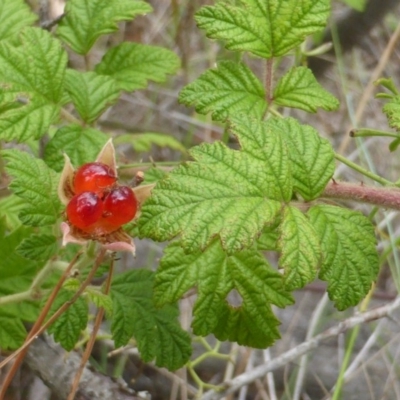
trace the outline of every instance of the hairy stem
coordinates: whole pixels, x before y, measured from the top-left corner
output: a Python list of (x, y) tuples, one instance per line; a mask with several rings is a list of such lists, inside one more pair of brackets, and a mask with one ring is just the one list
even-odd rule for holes
[(385, 188), (369, 186), (362, 184), (347, 183), (334, 181), (334, 182), (329, 182), (321, 196), (321, 197), (355, 201), (375, 205), (384, 208), (388, 208), (396, 210), (400, 210), (400, 189), (392, 187), (390, 188)]

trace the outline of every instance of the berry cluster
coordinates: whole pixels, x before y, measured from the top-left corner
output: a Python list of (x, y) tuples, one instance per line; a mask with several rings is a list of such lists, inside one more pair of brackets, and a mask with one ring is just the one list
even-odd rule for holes
[(66, 212), (69, 223), (73, 226), (87, 233), (94, 235), (104, 235), (116, 231), (122, 225), (133, 219), (137, 211), (138, 205), (137, 199), (130, 188), (126, 186), (119, 186), (117, 182), (117, 177), (112, 169), (105, 164), (98, 162), (94, 162), (85, 164), (79, 168), (74, 177), (73, 185), (74, 195), (67, 205)]

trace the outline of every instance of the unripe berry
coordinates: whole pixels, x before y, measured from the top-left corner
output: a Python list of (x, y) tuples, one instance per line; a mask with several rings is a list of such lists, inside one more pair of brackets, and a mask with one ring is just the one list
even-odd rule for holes
[(103, 203), (97, 194), (90, 192), (84, 192), (74, 196), (70, 201), (67, 206), (66, 211), (69, 222), (74, 226), (86, 232), (91, 232), (90, 226), (94, 224), (102, 217), (103, 213)]
[(74, 180), (74, 188), (75, 194), (79, 194), (88, 191), (97, 193), (101, 196), (105, 190), (111, 189), (116, 182), (117, 178), (114, 172), (111, 167), (105, 164), (98, 162), (94, 162), (85, 164), (79, 168), (75, 175)]

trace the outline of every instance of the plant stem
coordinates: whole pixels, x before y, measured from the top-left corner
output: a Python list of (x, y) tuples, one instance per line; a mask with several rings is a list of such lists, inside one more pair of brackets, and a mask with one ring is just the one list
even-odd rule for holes
[(400, 210), (400, 189), (392, 187), (390, 188), (385, 188), (369, 186), (362, 184), (358, 184), (339, 182), (329, 182), (324, 191), (321, 195), (321, 197), (348, 200), (371, 204), (384, 208), (388, 208), (396, 210)]
[(350, 131), (350, 137), (386, 137), (399, 138), (399, 135), (395, 133), (379, 130), (363, 128), (359, 128), (361, 129), (354, 129)]
[(335, 156), (336, 159), (344, 164), (360, 173), (369, 178), (385, 186), (392, 186), (395, 184), (363, 168), (357, 164), (340, 155), (336, 153)]

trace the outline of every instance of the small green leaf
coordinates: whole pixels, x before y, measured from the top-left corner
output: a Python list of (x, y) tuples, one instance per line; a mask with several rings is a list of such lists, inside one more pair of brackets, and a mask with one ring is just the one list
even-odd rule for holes
[(225, 61), (219, 63), (217, 68), (208, 70), (196, 80), (183, 88), (179, 96), (179, 101), (188, 106), (195, 106), (197, 112), (201, 114), (206, 114), (211, 111), (213, 119), (223, 121), (230, 115), (236, 115), (239, 113), (245, 113), (255, 118), (261, 119), (266, 109), (267, 105), (265, 98), (265, 91), (260, 81), (244, 63), (235, 63), (231, 61)]
[(334, 301), (337, 308), (343, 310), (351, 306), (355, 306), (369, 291), (379, 272), (379, 262), (376, 247), (376, 240), (373, 227), (370, 221), (359, 212), (333, 206), (324, 205), (312, 206), (308, 213), (310, 221), (319, 236), (323, 255), (323, 260), (319, 275), (320, 279), (328, 281), (328, 292), (330, 299)]
[(164, 178), (167, 174), (167, 172), (162, 169), (155, 167), (153, 167), (146, 170), (145, 170), (144, 174), (144, 178), (143, 185), (153, 183), (155, 183)]
[(3, 40), (9, 37), (18, 33), (26, 26), (30, 25), (37, 20), (37, 16), (32, 12), (26, 2), (22, 0), (2, 0), (0, 3), (0, 40)]
[(24, 206), (24, 201), (20, 198), (14, 195), (11, 195), (0, 199), (0, 218), (4, 217), (6, 226), (8, 230), (13, 231), (21, 225), (21, 221), (19, 220), (18, 216), (20, 212)]
[(22, 241), (16, 250), (18, 254), (28, 259), (39, 261), (46, 261), (50, 259), (57, 251), (58, 247), (57, 243), (57, 239), (54, 235), (42, 234), (37, 234), (35, 233), (30, 236)]
[(284, 269), (284, 277), (285, 287), (289, 290), (294, 290), (302, 287), (315, 279), (321, 256), (321, 251), (318, 238), (312, 226), (305, 215), (295, 207), (287, 206), (284, 210), (282, 218), (282, 222), (279, 228), (280, 232), (278, 243), (281, 253), (279, 261), (279, 266)]
[[(23, 141), (40, 138), (47, 130), (51, 123), (58, 119), (63, 90), (63, 83), (67, 59), (67, 56), (59, 41), (53, 38), (50, 33), (38, 28), (25, 28), (18, 37), (19, 41), (18, 45), (13, 45), (7, 41), (0, 42), (0, 86), (3, 92), (0, 101), (0, 109), (4, 110), (0, 117), (0, 139), (8, 141), (14, 140)], [(18, 107), (10, 107), (14, 102)]]
[(126, 345), (133, 335), (136, 339), (139, 350), (144, 361), (148, 362), (155, 358), (158, 366), (174, 370), (179, 368), (187, 362), (191, 354), (191, 344), (189, 334), (182, 330), (177, 320), (178, 310), (176, 306), (168, 305), (158, 309), (154, 307), (152, 295), (155, 274), (148, 270), (141, 269), (126, 272), (114, 277), (111, 288), (111, 295), (113, 302), (113, 316), (111, 328), (116, 347)]
[(83, 121), (89, 124), (95, 121), (105, 110), (108, 107), (116, 102), (119, 96), (120, 92), (115, 82), (112, 78), (103, 75), (99, 75), (93, 72), (81, 72), (71, 69), (67, 69), (65, 86), (75, 107)]
[[(271, 303), (283, 307), (293, 303), (290, 293), (286, 292), (283, 286), (282, 276), (272, 268), (261, 254), (253, 249), (247, 250), (229, 255), (224, 252), (219, 241), (215, 240), (203, 251), (186, 254), (178, 242), (172, 243), (166, 248), (158, 270), (156, 274), (155, 293), (155, 303), (160, 306), (167, 303), (176, 301), (193, 286), (197, 286), (198, 296), (194, 306), (194, 320), (192, 324), (195, 333), (203, 336), (213, 333), (221, 340), (229, 339), (244, 345), (256, 347), (264, 347), (271, 344), (279, 335), (276, 327), (279, 323), (271, 311)], [(231, 313), (238, 313), (240, 321), (229, 334), (221, 331), (220, 321)], [(243, 300), (242, 305), (234, 311), (230, 305), (228, 295), (232, 290), (236, 290)], [(247, 331), (248, 335), (244, 335), (243, 331)]]
[(397, 95), (392, 97), (390, 101), (383, 107), (383, 112), (385, 113), (389, 123), (389, 126), (397, 130), (398, 131), (400, 131), (400, 95)]
[(328, 92), (318, 83), (311, 70), (305, 67), (294, 67), (279, 80), (275, 88), (273, 96), (273, 100), (275, 104), (286, 107), (291, 107), (301, 109), (305, 111), (315, 113), (319, 107), (320, 108), (330, 111), (335, 110), (339, 107), (339, 101), (333, 95)]
[(334, 150), (328, 140), (321, 138), (316, 130), (310, 126), (299, 124), (294, 118), (276, 118), (268, 121), (272, 129), (280, 131), (286, 142), (291, 163), (291, 170), (293, 178), (294, 191), (300, 194), (305, 200), (310, 201), (320, 196), (328, 182), (332, 178), (335, 168)]
[(357, 11), (362, 12), (365, 10), (367, 0), (341, 0), (341, 1)]
[[(203, 144), (194, 148), (189, 152), (196, 161), (186, 163), (175, 169), (153, 189), (152, 195), (142, 207), (142, 213), (138, 221), (140, 235), (163, 241), (181, 234), (183, 247), (192, 252), (206, 247), (216, 235), (220, 236), (224, 249), (229, 252), (234, 252), (244, 248), (250, 247), (265, 225), (272, 224), (281, 208), (281, 201), (289, 201), (292, 194), (291, 180), (287, 153), (280, 135), (269, 132), (269, 136), (263, 137), (265, 146), (252, 152), (231, 150), (221, 143)], [(249, 131), (257, 137), (265, 132), (261, 130), (256, 132)], [(243, 136), (237, 132), (240, 141)]]
[(153, 132), (143, 132), (145, 133), (128, 134), (124, 134), (117, 137), (113, 140), (114, 144), (116, 145), (124, 143), (130, 143), (136, 152), (149, 152), (152, 148), (153, 145), (158, 146), (163, 148), (165, 147), (169, 148), (185, 153), (187, 149), (176, 139), (170, 135)]
[[(48, 332), (53, 335), (56, 342), (60, 343), (65, 350), (70, 351), (74, 349), (74, 347), (78, 341), (82, 331), (86, 328), (88, 321), (88, 311), (89, 313), (88, 305), (84, 298), (79, 297), (68, 309), (59, 316), (53, 324), (49, 327)], [(61, 289), (50, 309), (49, 316), (50, 317), (62, 306), (67, 302), (71, 300), (75, 293), (64, 289)]]
[(112, 77), (116, 80), (118, 89), (130, 92), (134, 90), (146, 88), (149, 80), (159, 83), (166, 81), (166, 75), (176, 73), (180, 67), (180, 61), (178, 56), (173, 52), (165, 48), (134, 43), (125, 42), (108, 50), (101, 61), (95, 69), (98, 74), (107, 75)]
[(16, 195), (25, 200), (25, 206), (22, 210), (19, 216), (22, 222), (27, 225), (36, 226), (41, 226), (50, 225), (56, 222), (60, 215), (60, 203), (57, 192), (59, 178), (57, 173), (52, 170), (41, 160), (33, 157), (24, 152), (17, 150), (5, 150), (1, 153), (8, 162), (6, 168), (9, 174), (14, 178), (9, 187)]
[(0, 348), (3, 350), (15, 350), (19, 348), (24, 342), (27, 333), (25, 327), (20, 319), (5, 312), (0, 309)]
[(397, 150), (397, 149), (400, 144), (400, 137), (395, 139), (389, 144), (389, 148), (391, 152), (392, 152), (396, 150)]
[(120, 21), (133, 19), (136, 15), (142, 15), (152, 11), (152, 7), (148, 4), (142, 1), (136, 0), (70, 0), (66, 3), (65, 10), (65, 15), (58, 25), (57, 35), (71, 47), (76, 52), (83, 55), (87, 54), (98, 38), (102, 35), (111, 33), (118, 30), (118, 22)]
[(108, 318), (112, 318), (113, 308), (113, 304), (112, 300), (110, 296), (103, 293), (97, 289), (92, 288), (88, 287), (85, 291), (88, 295), (90, 301), (94, 303), (96, 307), (104, 309), (106, 313)]
[(240, 0), (241, 5), (237, 6), (228, 1), (220, 1), (214, 6), (205, 6), (198, 11), (195, 18), (199, 27), (205, 29), (207, 36), (213, 39), (220, 39), (225, 40), (227, 49), (239, 51), (247, 51), (264, 58), (270, 58), (284, 55), (290, 50), (301, 44), (307, 36), (324, 28), (330, 11), (330, 0), (324, 0), (276, 0)]
[(68, 155), (75, 166), (79, 166), (85, 163), (93, 161), (108, 139), (107, 135), (102, 132), (92, 128), (84, 127), (75, 124), (71, 124), (60, 128), (46, 146), (45, 150), (44, 159), (50, 167), (57, 171), (61, 171), (64, 164), (63, 152)]

